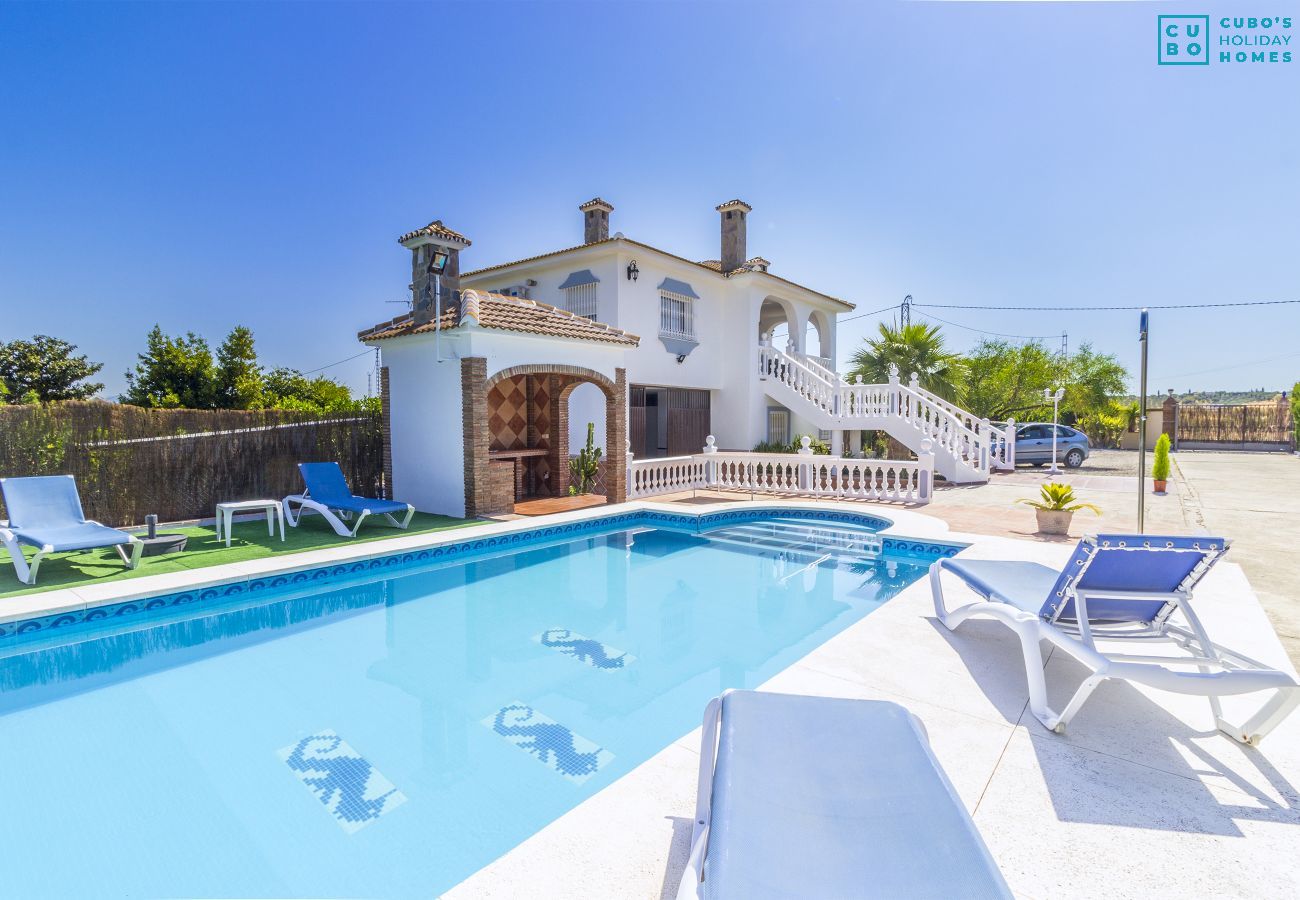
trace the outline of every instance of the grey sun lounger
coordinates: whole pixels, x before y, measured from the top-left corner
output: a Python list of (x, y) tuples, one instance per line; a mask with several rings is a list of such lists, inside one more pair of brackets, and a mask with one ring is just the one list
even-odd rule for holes
[[(114, 547), (128, 569), (134, 569), (138, 564), (144, 544), (136, 537), (85, 518), (74, 478), (70, 475), (13, 477), (0, 479), (0, 491), (3, 495), (9, 519), (7, 527), (0, 527), (0, 540), (9, 552), (19, 580), (26, 584), (35, 584), (41, 561), (50, 553)], [(23, 543), (38, 549), (29, 564), (21, 550)]]
[(902, 706), (888, 702), (731, 691), (710, 702), (705, 712), (697, 805), (689, 862), (677, 898), (760, 900), (767, 898), (1010, 898), (1011, 894), (972, 821), (932, 753), (920, 722)]

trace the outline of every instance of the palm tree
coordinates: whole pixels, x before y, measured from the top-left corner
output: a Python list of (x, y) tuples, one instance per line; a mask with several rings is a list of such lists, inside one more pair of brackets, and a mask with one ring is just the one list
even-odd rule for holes
[(870, 383), (883, 383), (887, 381), (891, 364), (897, 367), (899, 376), (905, 381), (915, 372), (918, 376), (921, 387), (951, 402), (957, 402), (964, 380), (964, 363), (959, 355), (946, 350), (939, 326), (922, 323), (914, 323), (902, 326), (881, 322), (879, 326), (879, 337), (865, 339), (865, 345), (854, 352), (850, 360), (850, 374)]

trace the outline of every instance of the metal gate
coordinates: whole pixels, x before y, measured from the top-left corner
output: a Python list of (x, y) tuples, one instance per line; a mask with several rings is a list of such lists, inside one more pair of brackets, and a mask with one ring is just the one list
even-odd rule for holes
[(1232, 405), (1222, 404), (1185, 404), (1178, 407), (1176, 443), (1181, 449), (1289, 450), (1292, 446), (1293, 430), (1289, 403), (1270, 402)]

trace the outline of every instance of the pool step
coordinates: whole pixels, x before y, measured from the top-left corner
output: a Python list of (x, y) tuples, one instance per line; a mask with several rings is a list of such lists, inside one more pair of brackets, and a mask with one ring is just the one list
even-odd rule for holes
[(831, 529), (792, 523), (754, 523), (707, 532), (704, 536), (712, 542), (786, 554), (789, 559), (805, 559), (809, 562), (844, 561), (852, 562), (879, 557), (882, 551), (881, 539), (875, 533), (862, 530), (847, 530)]

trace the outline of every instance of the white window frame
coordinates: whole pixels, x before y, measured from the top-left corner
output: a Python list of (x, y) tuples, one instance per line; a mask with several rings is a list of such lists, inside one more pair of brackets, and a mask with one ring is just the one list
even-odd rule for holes
[(587, 318), (592, 321), (598, 321), (598, 283), (592, 282), (563, 289), (564, 297), (564, 309), (576, 315)]
[(665, 336), (695, 339), (694, 318), (694, 298), (674, 292), (661, 289), (659, 293), (660, 299), (660, 334)]

